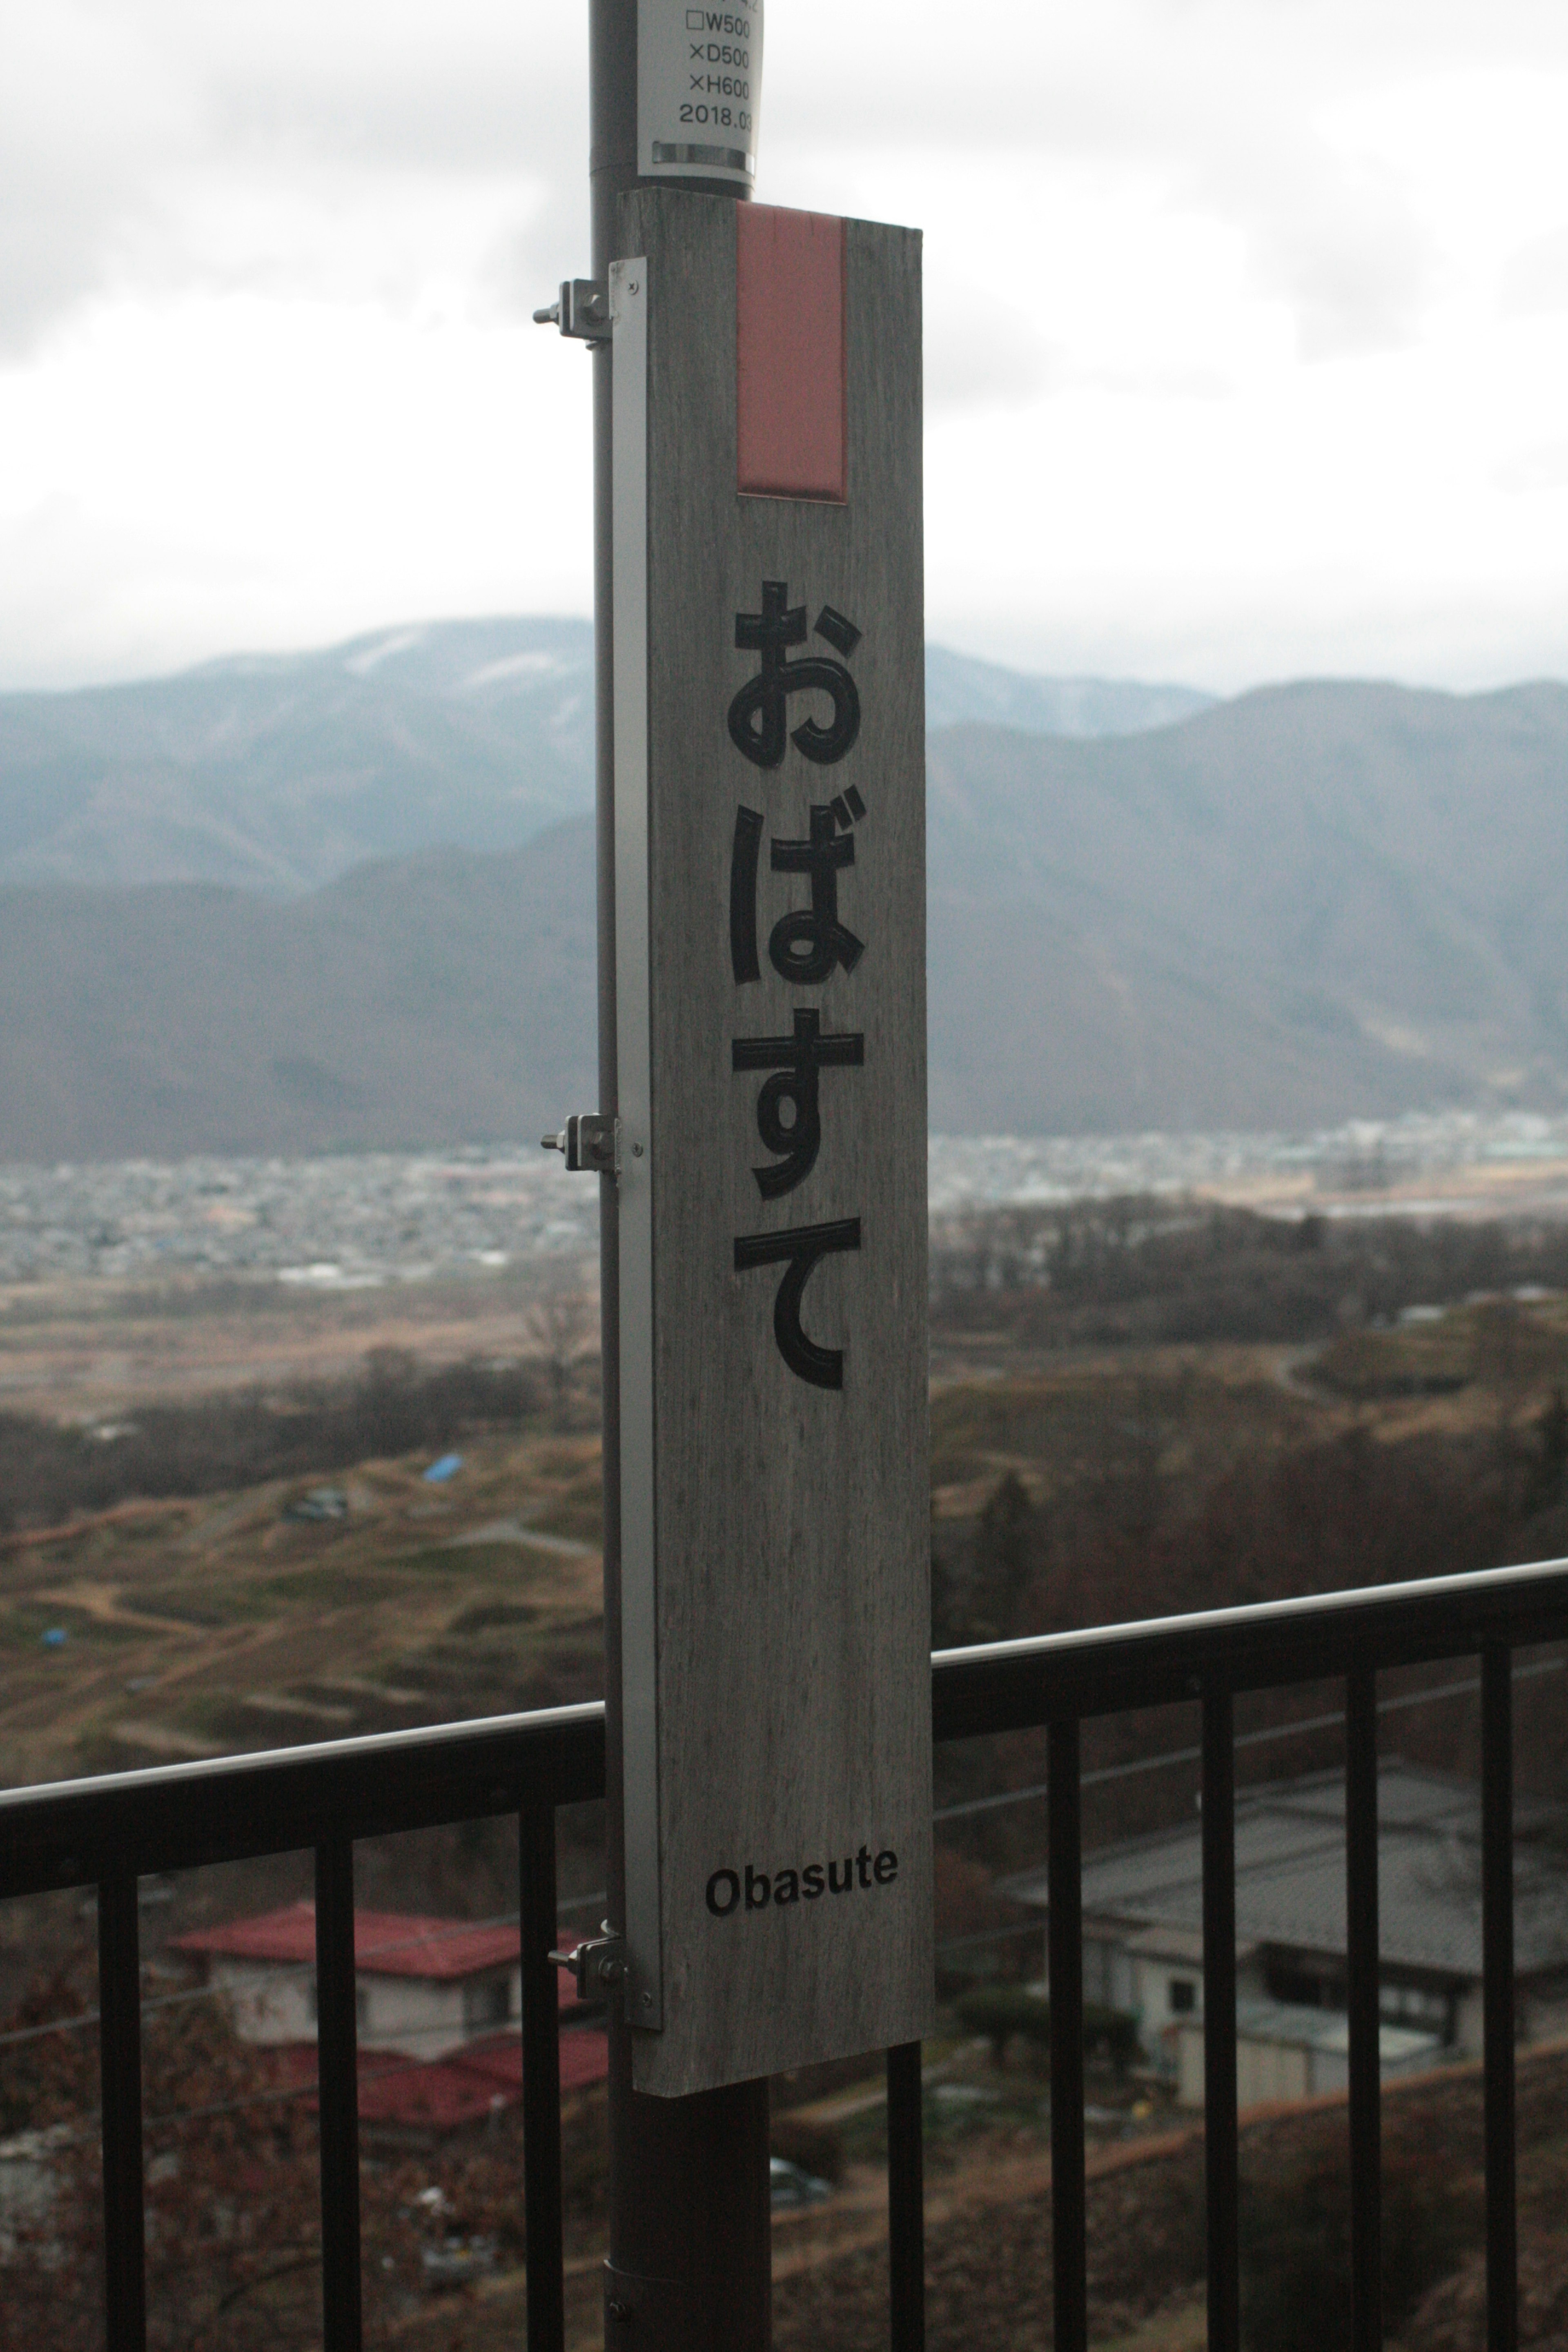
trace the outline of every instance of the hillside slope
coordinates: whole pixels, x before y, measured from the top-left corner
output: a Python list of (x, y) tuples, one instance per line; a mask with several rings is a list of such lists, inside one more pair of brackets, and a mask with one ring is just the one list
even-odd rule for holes
[(931, 743), (932, 1125), (954, 1130), (1289, 1125), (1457, 1099), (1560, 1101), (1568, 1075), (1568, 936), (1558, 914), (1568, 878), (1568, 688), (1542, 684), (1466, 699), (1380, 685), (1324, 682), (1258, 691), (1152, 734), (1093, 743), (1030, 740), (994, 729), (937, 734)]
[(364, 867), (292, 904), (207, 885), (0, 892), (0, 995), (9, 1016), (0, 1031), (0, 1158), (49, 1162), (81, 1158), (290, 1153), (542, 1133), (572, 1108), (589, 1108), (595, 1066), (592, 823), (580, 818), (553, 828), (528, 848), (488, 857), (449, 849)]
[[(931, 1110), (940, 1130), (1018, 1133), (1302, 1126), (1447, 1102), (1559, 1104), (1568, 1095), (1568, 688), (1542, 684), (1468, 699), (1373, 685), (1317, 683), (1258, 692), (1152, 733), (1079, 741), (970, 726), (935, 734), (930, 756)], [(0, 1158), (26, 1159), (318, 1150), (518, 1137), (590, 1104), (594, 1085), (592, 850), (588, 820), (575, 817), (495, 854), (450, 847), (372, 863), (292, 900), (205, 885), (0, 891)]]

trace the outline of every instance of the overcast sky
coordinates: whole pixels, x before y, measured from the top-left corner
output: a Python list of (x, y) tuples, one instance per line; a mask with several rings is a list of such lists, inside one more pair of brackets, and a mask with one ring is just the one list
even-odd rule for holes
[[(929, 629), (961, 648), (1041, 670), (1183, 679), (1222, 690), (1301, 673), (1380, 675), (1465, 688), (1568, 671), (1568, 10), (1560, 0), (1095, 0), (1080, 7), (771, 0), (757, 191), (762, 200), (912, 222), (926, 230)], [(0, 0), (0, 687), (58, 685), (159, 670), (237, 648), (303, 646), (416, 616), (588, 610), (587, 360), (527, 319), (561, 276), (586, 271), (585, 0)]]

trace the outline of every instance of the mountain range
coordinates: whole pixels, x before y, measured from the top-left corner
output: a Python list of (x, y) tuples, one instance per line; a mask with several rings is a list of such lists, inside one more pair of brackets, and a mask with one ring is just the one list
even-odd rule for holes
[[(0, 1158), (37, 1160), (367, 1148), (535, 1134), (594, 1096), (592, 833), (586, 815), (589, 646), (579, 623), (496, 623), (391, 634), (297, 664), (228, 663), (144, 688), (90, 696), (0, 699)], [(1473, 697), (1324, 680), (1258, 690), (1136, 731), (1066, 734), (967, 715), (933, 728), (929, 745), (931, 1124), (972, 1134), (1293, 1127), (1448, 1103), (1560, 1105), (1568, 1092), (1568, 688), (1544, 682)], [(1043, 716), (1059, 682), (1015, 679), (932, 651), (932, 691)]]
[[(0, 884), (217, 882), (280, 894), (314, 888), (368, 860), (401, 856), (437, 844), (482, 851), (515, 847), (593, 803), (593, 638), (585, 620), (504, 618), (433, 623), (384, 631), (315, 653), (225, 658), (167, 678), (60, 693), (0, 695)], [(998, 723), (1026, 731), (1093, 736), (1163, 724), (1205, 706), (1210, 698), (1191, 688), (1025, 675), (933, 646), (927, 656), (931, 724)]]
[(1467, 698), (1377, 684), (1310, 682), (1251, 692), (1155, 733), (1089, 742), (1028, 738), (990, 728), (945, 730), (930, 742), (931, 1124), (940, 1130), (1101, 1132), (1289, 1128), (1450, 1103), (1558, 1105), (1568, 1087), (1568, 687), (1544, 683)]

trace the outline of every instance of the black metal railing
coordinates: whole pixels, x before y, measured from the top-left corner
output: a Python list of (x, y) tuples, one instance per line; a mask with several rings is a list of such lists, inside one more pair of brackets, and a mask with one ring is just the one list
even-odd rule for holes
[(7, 1792), (0, 1798), (0, 1899), (85, 1885), (98, 1892), (106, 2352), (143, 2352), (146, 2346), (138, 1878), (143, 1874), (314, 1849), (323, 2339), (324, 2352), (357, 2352), (362, 2338), (353, 1847), (362, 1839), (512, 1813), (520, 1823), (524, 2221), (529, 2347), (561, 2349), (564, 2316), (557, 1985), (548, 1955), (556, 1937), (555, 1815), (558, 1807), (604, 1796), (604, 1708), (595, 1704)]
[[(1352, 2352), (1380, 2347), (1380, 2103), (1377, 1864), (1376, 1678), (1381, 1670), (1479, 1655), (1481, 1677), (1483, 2073), (1489, 2352), (1512, 2352), (1517, 2341), (1512, 1829), (1512, 1652), (1568, 1635), (1568, 1561), (942, 1653), (933, 1659), (933, 1729), (939, 1742), (1045, 1727), (1048, 1734), (1047, 1863), (1054, 2301), (1056, 2352), (1085, 2352), (1088, 2334), (1081, 1904), (1080, 1727), (1086, 1719), (1187, 1700), (1201, 1702), (1208, 2339), (1214, 2352), (1237, 2352), (1239, 2338), (1235, 1920), (1235, 1699), (1243, 1693), (1344, 1677), (1347, 1733), (1346, 1830)], [(555, 1809), (604, 1795), (604, 1710), (595, 1705), (107, 1777), (0, 1795), (0, 1899), (87, 1885), (98, 1888), (106, 2341), (110, 2352), (143, 2352), (145, 2331), (138, 1876), (311, 1847), (315, 1855), (324, 2352), (357, 2352), (361, 2338), (357, 2093), (352, 1862), (355, 1840), (509, 1813), (520, 1821), (524, 2207), (528, 2352), (562, 2352), (564, 2321), (557, 1996), (549, 1951), (556, 1932)], [(910, 2044), (888, 2053), (890, 2335), (894, 2352), (922, 2352), (925, 2337), (921, 2049)]]

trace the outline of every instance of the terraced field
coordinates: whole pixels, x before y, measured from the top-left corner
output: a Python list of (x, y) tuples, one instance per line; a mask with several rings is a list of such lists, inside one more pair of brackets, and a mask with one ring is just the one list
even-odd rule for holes
[(291, 1516), (315, 1489), (310, 1481), (276, 1482), (237, 1494), (125, 1505), (66, 1525), (0, 1539), (0, 1773), (10, 1785), (80, 1772), (329, 1738), (582, 1698), (599, 1692), (602, 1597), (599, 1445), (593, 1436), (493, 1436), (465, 1446), (462, 1469), (442, 1485), (425, 1480), (429, 1457), (365, 1463), (334, 1486), (342, 1516), (310, 1520)]

